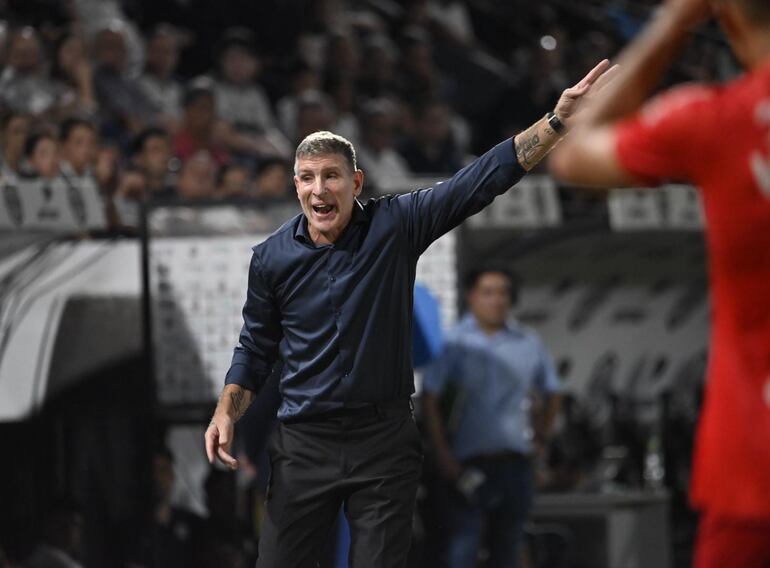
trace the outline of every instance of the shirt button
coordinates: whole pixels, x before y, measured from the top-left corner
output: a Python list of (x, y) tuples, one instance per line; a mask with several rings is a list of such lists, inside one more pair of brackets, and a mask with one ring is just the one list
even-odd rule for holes
[(337, 279), (333, 276), (330, 276), (329, 279), (331, 282), (335, 282), (336, 280)]

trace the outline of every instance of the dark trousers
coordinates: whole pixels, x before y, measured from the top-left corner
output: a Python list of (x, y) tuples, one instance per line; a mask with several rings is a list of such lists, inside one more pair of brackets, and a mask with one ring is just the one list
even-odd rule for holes
[(518, 557), (523, 539), (524, 527), (532, 504), (534, 484), (531, 462), (527, 456), (512, 453), (506, 456), (472, 459), (464, 462), (464, 467), (473, 467), (484, 473), (486, 480), (479, 488), (473, 500), (468, 501), (458, 496), (451, 500), (449, 559), (449, 568), (472, 568), (476, 566), (476, 561), (483, 534), (485, 532), (489, 558), (487, 565), (492, 568), (515, 568), (518, 564)]
[(411, 542), (412, 520), (416, 494), (422, 463), (422, 443), (407, 400), (403, 403), (326, 416), (314, 421), (280, 424), (268, 443), (272, 471), (267, 493), (266, 517), (260, 534), (258, 568), (296, 568), (315, 567), (341, 506), (349, 523), (351, 536), (349, 563), (354, 568), (393, 568), (405, 566)]

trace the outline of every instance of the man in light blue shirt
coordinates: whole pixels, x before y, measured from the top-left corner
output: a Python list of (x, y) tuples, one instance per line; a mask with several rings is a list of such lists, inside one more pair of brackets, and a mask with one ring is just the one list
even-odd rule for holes
[[(538, 336), (531, 331), (507, 320), (517, 294), (517, 278), (506, 270), (498, 268), (484, 268), (470, 272), (466, 281), (468, 314), (448, 333), (442, 353), (426, 373), (423, 388), (426, 420), (441, 473), (457, 490), (450, 504), (449, 564), (451, 568), (471, 568), (475, 566), (482, 526), (486, 525), (491, 566), (516, 567), (519, 545), (533, 495), (533, 477), (530, 457), (536, 445), (544, 441), (558, 408), (559, 381), (552, 362)], [(542, 404), (534, 405), (536, 393)], [(451, 405), (440, 403), (450, 397)], [(541, 412), (532, 412), (535, 405)]]

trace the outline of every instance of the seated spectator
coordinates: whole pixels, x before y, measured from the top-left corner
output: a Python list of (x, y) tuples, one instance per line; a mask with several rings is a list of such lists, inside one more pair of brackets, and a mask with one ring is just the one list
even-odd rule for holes
[(132, 147), (131, 156), (132, 163), (144, 177), (150, 198), (168, 198), (176, 195), (175, 183), (176, 173), (172, 166), (179, 162), (172, 157), (170, 137), (164, 129), (157, 127), (152, 127), (142, 131), (135, 139)]
[(11, 176), (12, 177), (19, 173), (24, 153), (25, 142), (29, 134), (31, 122), (29, 115), (10, 111), (4, 114), (0, 122), (0, 176), (5, 177)]
[(199, 150), (206, 150), (220, 167), (230, 161), (230, 156), (225, 146), (219, 141), (222, 137), (218, 135), (215, 96), (211, 83), (205, 80), (195, 80), (185, 93), (183, 100), (183, 113), (179, 131), (174, 135), (173, 146), (174, 155), (184, 162)]
[(405, 141), (400, 150), (412, 172), (422, 174), (452, 174), (462, 167), (461, 157), (456, 145), (451, 128), (449, 108), (443, 103), (437, 100), (433, 100), (413, 108), (414, 133)]
[(310, 134), (317, 131), (330, 131), (334, 124), (334, 112), (330, 101), (326, 95), (318, 91), (307, 91), (298, 96), (297, 119), (295, 128), (296, 136), (295, 143), (297, 144)]
[(294, 188), (292, 182), (293, 174), (289, 163), (280, 159), (266, 160), (259, 164), (253, 183), (253, 195), (257, 197), (269, 199), (290, 199), (294, 197)]
[(325, 91), (330, 97), (336, 113), (335, 121), (332, 131), (344, 137), (357, 146), (360, 139), (358, 121), (354, 113), (355, 91), (355, 82), (352, 77), (341, 74), (331, 74), (325, 84)]
[(210, 153), (204, 150), (200, 150), (191, 156), (183, 163), (177, 183), (177, 192), (180, 198), (192, 200), (213, 198), (215, 191), (217, 165)]
[(400, 74), (398, 79), (399, 91), (401, 98), (406, 101), (423, 101), (439, 97), (443, 99), (448, 95), (449, 88), (433, 62), (433, 51), (429, 35), (423, 29), (414, 27), (407, 31), (401, 56)]
[[(221, 566), (234, 566), (243, 565), (244, 559), (244, 551), (254, 552), (255, 548), (253, 538), (249, 535), (245, 525), (238, 516), (237, 508), (238, 488), (236, 482), (236, 477), (233, 471), (212, 468), (204, 483), (208, 516), (202, 523), (198, 542), (208, 562), (203, 564), (201, 568), (215, 568)], [(217, 552), (223, 555), (217, 563), (213, 552)]]
[(151, 105), (153, 110), (160, 122), (168, 127), (174, 126), (180, 120), (183, 88), (174, 75), (178, 63), (180, 52), (180, 33), (170, 25), (162, 24), (153, 30), (147, 41), (145, 70), (139, 81), (140, 88)]
[(216, 192), (215, 193), (217, 197), (227, 198), (232, 197), (243, 197), (248, 195), (251, 182), (251, 175), (249, 170), (245, 165), (234, 163), (221, 167), (217, 176)]
[(102, 125), (102, 134), (107, 138), (115, 141), (122, 147), (127, 148), (131, 138), (153, 119), (153, 109), (136, 82), (127, 75), (127, 51), (126, 40), (122, 22), (112, 22), (110, 26), (99, 31), (95, 37), (94, 52), (96, 67), (94, 78), (94, 87), (99, 106)]
[(51, 77), (57, 87), (67, 94), (66, 106), (63, 110), (66, 114), (77, 113), (90, 115), (96, 113), (96, 103), (93, 84), (93, 77), (91, 64), (88, 59), (83, 41), (79, 36), (73, 33), (65, 33), (57, 41), (54, 46)]
[(171, 498), (175, 480), (174, 462), (173, 455), (167, 447), (160, 447), (155, 450), (152, 463), (153, 503), (152, 516), (147, 525), (140, 527), (138, 532), (128, 535), (128, 562), (146, 568), (188, 568), (194, 564), (193, 549), (196, 534), (201, 521), (198, 516), (172, 504)]
[(357, 91), (362, 95), (370, 98), (393, 97), (396, 93), (396, 79), (395, 68), (397, 57), (397, 50), (389, 38), (382, 35), (378, 35), (369, 39), (364, 46), (362, 58), (366, 63), (361, 69), (357, 85)]
[(52, 180), (58, 176), (59, 172), (59, 149), (57, 140), (53, 135), (47, 132), (38, 132), (29, 135), (25, 143), (24, 150), (25, 165), (23, 171), (28, 177), (43, 178), (47, 180)]
[(289, 143), (285, 136), (279, 131), (268, 99), (261, 87), (256, 82), (260, 68), (260, 62), (256, 55), (254, 35), (244, 28), (230, 28), (224, 33), (219, 61), (219, 75), (215, 87), (218, 116), (233, 126), (237, 132), (259, 141), (265, 148), (264, 153), (286, 154), (292, 152)]
[[(361, 69), (359, 52), (359, 48), (357, 44), (356, 36), (341, 30), (337, 30), (330, 34), (326, 47), (325, 67), (324, 73), (328, 81), (333, 76), (347, 77), (354, 80), (359, 74)], [(371, 62), (367, 60), (367, 68)]]
[(29, 26), (11, 33), (8, 43), (5, 68), (0, 76), (0, 105), (3, 109), (45, 118), (58, 116), (71, 100), (67, 96), (67, 92), (49, 78), (45, 72), (45, 65), (41, 42), (36, 31)]
[(357, 148), (357, 155), (358, 161), (368, 180), (377, 192), (386, 193), (391, 190), (406, 190), (406, 180), (411, 174), (408, 164), (400, 154), (394, 148), (394, 132), (396, 117), (396, 109), (392, 102), (385, 99), (371, 101), (364, 106), (362, 125), (362, 138)]
[(97, 134), (94, 125), (85, 119), (71, 118), (63, 121), (60, 132), (61, 157), (60, 169), (65, 178), (76, 178), (80, 180), (88, 177), (95, 185), (95, 179), (92, 172), (92, 167), (96, 159), (97, 145)]
[(296, 138), (295, 132), (298, 110), (298, 98), (304, 93), (308, 91), (318, 91), (320, 88), (320, 78), (318, 72), (313, 68), (308, 65), (303, 63), (298, 65), (296, 69), (293, 71), (291, 83), (292, 85), (291, 92), (279, 100), (276, 106), (281, 129), (288, 139), (292, 140)]
[(137, 168), (131, 166), (118, 173), (116, 189), (111, 195), (106, 208), (110, 225), (112, 229), (131, 234), (140, 227), (141, 219), (141, 203), (147, 198), (148, 192), (147, 182), (144, 173)]
[(35, 549), (25, 563), (26, 568), (83, 568), (79, 558), (82, 551), (83, 535), (83, 517), (80, 507), (70, 501), (62, 500), (50, 504), (43, 518), (42, 526), (43, 530), (42, 541)]

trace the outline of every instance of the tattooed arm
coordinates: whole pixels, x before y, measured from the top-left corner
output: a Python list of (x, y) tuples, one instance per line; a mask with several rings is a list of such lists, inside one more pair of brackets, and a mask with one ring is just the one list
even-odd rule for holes
[[(555, 115), (565, 128), (571, 125), (574, 116), (584, 101), (587, 95), (600, 89), (615, 72), (617, 68), (610, 69), (610, 63), (607, 59), (599, 63), (579, 82), (563, 92), (554, 110)], [(563, 133), (557, 133), (550, 125), (547, 117), (544, 117), (529, 128), (514, 138), (514, 145), (518, 161), (523, 168), (528, 171), (535, 167), (561, 139)]]
[(523, 132), (515, 136), (514, 141), (515, 152), (519, 163), (525, 170), (529, 171), (537, 165), (557, 143), (561, 139), (561, 135), (556, 133), (549, 125), (547, 118), (543, 118)]
[(210, 464), (217, 457), (226, 465), (232, 469), (237, 468), (238, 462), (230, 453), (230, 448), (233, 440), (235, 423), (242, 417), (256, 396), (254, 392), (235, 384), (226, 384), (223, 390), (211, 421), (205, 434), (206, 451)]

